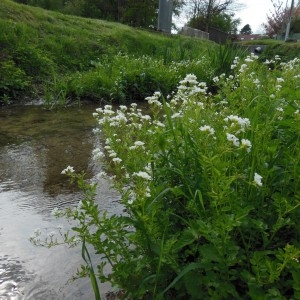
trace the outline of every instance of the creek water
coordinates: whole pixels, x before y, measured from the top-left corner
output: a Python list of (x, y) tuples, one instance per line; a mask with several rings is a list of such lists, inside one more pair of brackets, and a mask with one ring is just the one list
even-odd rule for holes
[[(97, 173), (101, 170), (101, 166), (95, 165), (92, 159), (92, 150), (100, 144), (93, 133), (96, 123), (92, 116), (97, 106), (91, 105), (53, 110), (47, 110), (42, 106), (34, 106), (0, 108), (0, 300), (27, 299), (55, 299), (93, 299), (93, 292), (88, 278), (80, 279), (73, 281), (72, 277), (82, 262), (80, 246), (70, 249), (66, 246), (59, 246), (51, 248), (35, 247), (28, 239), (38, 227), (44, 233), (55, 230), (59, 226), (70, 227), (66, 220), (54, 218), (51, 213), (55, 207), (62, 208), (70, 206), (76, 206), (82, 195), (61, 172), (66, 166), (71, 165), (77, 171), (83, 171), (87, 173), (88, 180), (94, 181)], [(96, 200), (100, 208), (111, 213), (121, 213), (122, 209), (118, 204), (119, 196), (110, 186), (109, 182), (103, 179), (98, 183)], [(108, 291), (109, 287), (105, 285), (100, 287), (102, 296)]]

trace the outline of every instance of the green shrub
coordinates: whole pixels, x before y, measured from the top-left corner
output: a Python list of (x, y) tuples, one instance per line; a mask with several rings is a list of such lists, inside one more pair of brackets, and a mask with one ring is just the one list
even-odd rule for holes
[[(103, 171), (97, 177), (110, 175), (114, 187), (120, 194), (124, 212), (122, 216), (103, 214), (95, 201), (95, 186), (85, 183), (83, 176), (75, 173), (71, 166), (62, 172), (71, 176), (85, 192), (86, 197), (79, 203), (77, 208), (61, 211), (55, 210), (55, 215), (67, 217), (76, 221), (71, 233), (62, 236), (65, 242), (72, 244), (79, 240), (92, 245), (99, 258), (97, 263), (98, 277), (101, 281), (108, 281), (124, 291), (124, 296), (131, 299), (298, 299), (300, 295), (300, 151), (300, 105), (299, 82), (300, 60), (296, 59), (283, 64), (278, 57), (261, 65), (257, 56), (252, 55), (243, 60), (236, 57), (231, 67), (234, 73), (228, 76), (223, 75), (213, 78), (220, 92), (215, 95), (207, 93), (207, 86), (190, 73), (181, 81), (176, 92), (166, 101), (159, 92), (147, 98), (151, 114), (143, 114), (136, 103), (129, 106), (120, 105), (116, 110), (110, 104), (98, 109), (93, 115), (97, 118), (103, 146), (94, 150), (93, 154), (96, 161), (105, 166), (106, 175)], [(36, 244), (51, 245), (60, 244), (54, 237), (44, 243), (39, 232), (30, 239)], [(95, 274), (89, 262), (82, 268), (81, 275)], [(108, 262), (113, 272), (109, 275), (102, 270)]]
[(4, 61), (0, 61), (0, 102), (7, 104), (17, 98), (24, 93), (30, 84), (30, 79), (25, 73), (22, 69), (18, 68), (15, 63), (11, 60), (6, 60)]

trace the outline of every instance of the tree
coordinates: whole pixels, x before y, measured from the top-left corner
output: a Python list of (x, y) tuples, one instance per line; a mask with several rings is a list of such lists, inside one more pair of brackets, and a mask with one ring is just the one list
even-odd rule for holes
[[(192, 0), (187, 2), (187, 9), (189, 13), (190, 17), (188, 23), (189, 26), (205, 31), (208, 31), (210, 27), (217, 27), (222, 30), (227, 32), (232, 31), (232, 25), (237, 24), (234, 21), (234, 15), (233, 11), (237, 9), (237, 0)], [(218, 27), (221, 22), (222, 28)], [(219, 21), (222, 20), (222, 22)]]
[[(275, 35), (280, 35), (285, 33), (287, 24), (289, 17), (290, 7), (284, 6), (284, 2), (281, 0), (271, 0), (273, 5), (273, 10), (270, 15), (267, 15), (267, 22), (263, 24), (263, 26), (268, 36), (272, 37)], [(290, 30), (291, 28), (291, 33), (296, 33), (300, 32), (300, 1), (292, 10), (291, 14), (292, 20)]]
[(267, 15), (267, 22), (263, 24), (264, 27), (266, 31), (266, 34), (270, 36), (271, 37), (278, 34), (282, 33), (284, 31), (285, 23), (287, 19), (287, 14), (286, 7), (284, 7), (283, 2), (284, 1), (278, 0), (271, 0), (273, 7), (273, 12), (271, 12), (271, 15)]
[(252, 34), (252, 30), (249, 24), (247, 24), (240, 30), (240, 34), (244, 34), (248, 35)]

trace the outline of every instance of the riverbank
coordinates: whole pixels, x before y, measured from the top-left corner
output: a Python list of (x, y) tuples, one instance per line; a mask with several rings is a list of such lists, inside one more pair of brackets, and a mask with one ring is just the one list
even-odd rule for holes
[[(142, 75), (144, 71), (128, 69), (128, 64), (123, 66), (127, 72), (126, 77), (115, 76), (113, 68), (117, 67), (112, 64), (117, 56), (129, 56), (136, 59), (147, 56), (156, 61), (162, 61), (162, 65), (168, 65), (172, 62), (187, 61), (201, 57), (209, 50), (217, 47), (214, 43), (177, 35), (173, 36), (168, 36), (152, 31), (139, 30), (121, 24), (99, 20), (69, 16), (35, 7), (15, 3), (9, 0), (3, 0), (0, 4), (0, 68), (1, 81), (0, 88), (0, 100), (3, 104), (26, 98), (42, 98), (47, 102), (63, 102), (69, 99), (84, 98), (88, 97), (97, 101), (102, 100), (110, 101), (110, 90), (114, 87), (118, 90), (122, 89), (126, 93), (138, 94), (149, 85), (149, 95), (155, 89), (162, 88), (161, 78), (156, 78), (154, 72)], [(95, 71), (99, 73), (99, 64), (104, 65), (103, 73), (92, 83), (87, 73)], [(79, 81), (81, 75), (85, 80)], [(120, 73), (120, 69), (116, 68), (116, 72)], [(165, 81), (171, 81), (167, 77)], [(118, 98), (122, 92), (118, 92)]]

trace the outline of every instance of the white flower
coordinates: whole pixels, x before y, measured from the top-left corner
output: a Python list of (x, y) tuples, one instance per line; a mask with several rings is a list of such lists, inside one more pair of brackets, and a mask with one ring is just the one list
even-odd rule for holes
[(134, 142), (134, 145), (138, 147), (140, 146), (140, 147), (144, 145), (145, 145), (145, 143), (141, 141), (138, 141)]
[(259, 185), (257, 186), (262, 186), (262, 180), (261, 182), (262, 176), (257, 173), (255, 173), (254, 176), (254, 180), (255, 184)]
[(136, 176), (142, 178), (146, 180), (150, 180), (148, 181), (152, 180), (152, 178), (147, 172), (139, 171), (140, 172), (135, 173), (137, 172), (133, 173), (133, 176)]
[(122, 161), (122, 160), (123, 159), (116, 157), (112, 159), (112, 161), (118, 164)]
[(181, 117), (182, 115), (180, 112), (178, 113), (174, 113), (171, 117), (172, 119)]
[(250, 141), (246, 139), (242, 139), (241, 142), (241, 146), (242, 148), (246, 148), (247, 152), (249, 153), (251, 150), (252, 145)]
[(200, 131), (207, 132), (211, 135), (212, 135), (216, 132), (215, 131), (212, 127), (208, 125), (203, 125), (205, 126), (201, 126), (200, 129), (199, 127)]
[(232, 134), (226, 133), (227, 139), (227, 140), (232, 142), (234, 145), (238, 147), (240, 144), (239, 140), (236, 136)]
[(74, 173), (75, 171), (73, 167), (72, 166), (68, 166), (68, 167), (64, 169), (61, 173), (61, 174)]

